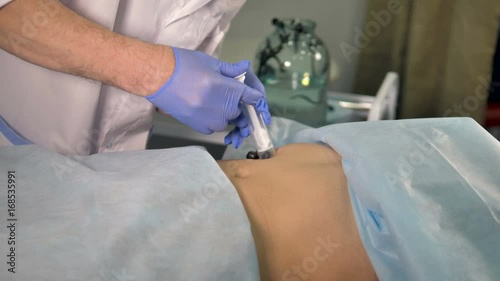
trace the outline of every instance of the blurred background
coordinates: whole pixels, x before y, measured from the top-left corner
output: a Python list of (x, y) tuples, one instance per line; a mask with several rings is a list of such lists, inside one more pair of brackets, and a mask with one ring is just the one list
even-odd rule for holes
[(246, 58), (252, 61), (255, 66), (257, 62), (255, 57), (258, 48), (265, 38), (271, 34), (275, 28), (271, 22), (273, 18), (294, 18), (309, 19), (315, 21), (317, 25), (315, 32), (324, 42), (327, 47), (331, 57), (331, 88), (343, 92), (353, 92), (354, 81), (358, 64), (358, 54), (354, 54), (350, 62), (346, 60), (339, 46), (343, 42), (352, 42), (355, 34), (353, 27), (357, 26), (362, 27), (365, 20), (367, 0), (336, 1), (326, 0), (302, 1), (298, 0), (247, 0), (245, 5), (233, 21), (222, 47), (221, 58), (230, 61), (236, 61)]
[[(329, 0), (249, 0), (234, 19), (220, 51), (221, 59), (234, 62), (244, 59), (251, 59), (255, 71), (265, 86), (272, 114), (294, 120), (313, 127), (318, 127), (335, 123), (410, 118), (451, 117), (456, 116), (473, 118), (500, 140), (500, 0), (471, 1), (467, 0), (370, 0), (333, 1)], [(207, 136), (197, 135), (163, 118), (155, 118), (155, 128), (150, 146), (154, 148), (198, 144), (205, 146), (217, 159), (225, 148), (221, 144), (224, 133)], [(171, 135), (172, 125), (182, 137)]]

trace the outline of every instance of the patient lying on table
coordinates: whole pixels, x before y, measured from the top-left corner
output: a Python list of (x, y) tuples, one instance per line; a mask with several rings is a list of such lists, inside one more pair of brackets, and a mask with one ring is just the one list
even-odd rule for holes
[[(9, 268), (17, 265), (15, 277), (19, 280), (79, 281), (90, 280), (134, 279), (143, 281), (180, 280), (256, 281), (260, 272), (262, 280), (425, 280), (498, 280), (500, 253), (500, 202), (499, 143), (472, 119), (465, 118), (427, 119), (340, 124), (320, 129), (295, 128), (293, 124), (274, 129), (276, 143), (323, 142), (329, 145), (297, 144), (282, 147), (274, 158), (263, 160), (220, 161), (219, 166), (207, 152), (195, 147), (148, 151), (110, 153), (81, 157), (66, 157), (36, 146), (0, 147), (0, 182), (14, 186), (16, 199), (12, 206), (21, 219), (0, 229), (0, 251), (10, 260), (2, 262), (0, 280), (13, 280)], [(13, 201), (10, 187), (0, 189), (0, 202)], [(11, 221), (11, 212), (0, 211), (0, 221)], [(343, 156), (342, 163), (350, 163), (350, 169), (343, 169), (337, 151)], [(8, 237), (16, 237), (16, 247), (5, 242)], [(227, 154), (239, 155), (246, 150), (234, 151), (229, 147)]]
[(315, 144), (294, 144), (285, 146), (277, 150), (277, 157), (265, 160), (240, 160), (220, 161), (219, 165), (237, 189), (251, 223), (259, 261), (260, 272), (262, 280), (378, 280), (359, 237), (357, 230), (339, 154), (329, 147)]

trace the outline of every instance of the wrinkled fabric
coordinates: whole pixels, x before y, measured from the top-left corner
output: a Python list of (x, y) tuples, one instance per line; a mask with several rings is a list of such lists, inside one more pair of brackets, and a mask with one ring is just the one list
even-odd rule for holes
[[(380, 280), (388, 281), (393, 280), (498, 280), (500, 275), (500, 157), (500, 143), (471, 118), (450, 118), (383, 121), (337, 124), (317, 129), (313, 129), (292, 121), (275, 118), (269, 130), (276, 146), (292, 143), (308, 142), (328, 144), (341, 155), (358, 228), (362, 241)], [(243, 158), (252, 147), (250, 137), (239, 151), (229, 148), (225, 155), (225, 159)]]
[[(228, 280), (259, 280), (258, 263), (250, 227), (244, 208), (234, 187), (211, 156), (205, 150), (195, 147), (162, 150), (114, 153), (70, 158), (33, 146), (0, 147), (0, 223), (0, 280), (89, 281)], [(15, 171), (15, 177), (11, 183), (15, 188), (8, 188), (8, 171)], [(11, 258), (6, 256), (14, 252), (14, 264), (8, 264)], [(13, 205), (8, 207), (8, 196), (13, 196)], [(15, 224), (12, 229), (7, 228), (10, 222)], [(9, 268), (14, 268), (15, 274), (9, 272)]]

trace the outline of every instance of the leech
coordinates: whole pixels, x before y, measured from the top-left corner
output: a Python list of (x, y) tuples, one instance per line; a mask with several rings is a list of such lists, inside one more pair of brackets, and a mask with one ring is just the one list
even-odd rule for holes
[(257, 151), (249, 151), (246, 156), (246, 159), (257, 160), (259, 159), (259, 156)]
[(270, 151), (266, 151), (262, 153), (261, 154), (259, 158), (260, 159), (270, 159), (273, 155), (274, 154)]

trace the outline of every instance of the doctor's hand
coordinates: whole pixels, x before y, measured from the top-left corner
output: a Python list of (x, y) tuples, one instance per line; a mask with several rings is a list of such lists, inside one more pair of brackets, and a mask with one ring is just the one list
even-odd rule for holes
[[(152, 103), (166, 113), (201, 133), (208, 134), (225, 130), (228, 124), (234, 124), (236, 128), (228, 134), (225, 140), (226, 144), (233, 143), (234, 146), (239, 146), (244, 138), (250, 134), (247, 121), (243, 116), (240, 106), (240, 102), (255, 106), (257, 111), (262, 113), (267, 123), (271, 123), (271, 116), (269, 112), (263, 86), (251, 70), (249, 61), (243, 61), (234, 64), (221, 61), (201, 52), (178, 48), (172, 48), (175, 58), (175, 68), (173, 73), (164, 85), (155, 94), (145, 97)], [(247, 71), (245, 83), (241, 83), (233, 78)]]

